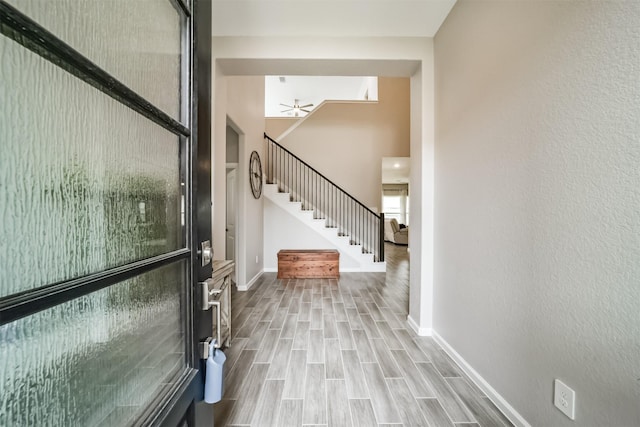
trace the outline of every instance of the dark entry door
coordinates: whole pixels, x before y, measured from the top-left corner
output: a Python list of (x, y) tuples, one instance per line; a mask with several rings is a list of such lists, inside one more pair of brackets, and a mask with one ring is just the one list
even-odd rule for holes
[[(197, 341), (208, 327), (194, 310), (194, 283), (211, 275), (211, 264), (202, 265), (197, 252), (201, 241), (210, 240), (211, 225), (209, 118), (197, 113), (196, 81), (205, 79), (200, 91), (208, 90), (207, 63), (210, 52), (198, 62), (194, 53), (198, 24), (192, 18), (200, 7), (208, 11), (206, 43), (210, 46), (210, 1), (176, 0), (133, 1), (115, 0), (0, 0), (0, 311), (0, 425), (23, 426), (45, 425), (112, 426), (136, 424), (195, 424), (195, 404), (201, 392)], [(205, 129), (200, 141), (198, 128)]]

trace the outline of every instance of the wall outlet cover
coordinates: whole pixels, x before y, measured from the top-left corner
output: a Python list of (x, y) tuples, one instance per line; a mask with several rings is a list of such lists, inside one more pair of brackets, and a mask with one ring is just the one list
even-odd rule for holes
[(575, 392), (560, 380), (556, 379), (554, 383), (554, 405), (562, 412), (568, 417), (572, 420), (575, 420)]

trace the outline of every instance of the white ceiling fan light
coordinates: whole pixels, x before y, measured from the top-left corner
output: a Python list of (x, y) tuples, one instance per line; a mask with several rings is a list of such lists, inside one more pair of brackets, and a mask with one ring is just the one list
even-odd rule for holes
[(301, 106), (298, 99), (294, 99), (294, 103), (293, 106), (286, 104), (281, 103), (280, 105), (286, 107), (287, 107), (287, 109), (280, 111), (283, 113), (292, 112), (295, 117), (299, 116), (300, 112), (304, 112), (305, 114), (310, 112), (311, 111), (306, 108), (313, 107), (314, 104), (312, 103), (304, 105)]

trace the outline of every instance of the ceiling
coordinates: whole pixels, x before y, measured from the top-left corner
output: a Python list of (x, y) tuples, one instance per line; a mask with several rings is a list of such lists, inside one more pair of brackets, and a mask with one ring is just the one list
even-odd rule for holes
[(457, 0), (213, 0), (213, 15), (212, 36), (256, 36), (260, 37), (275, 36), (362, 37), (433, 37)]
[(384, 157), (382, 160), (382, 183), (386, 184), (409, 183), (410, 171), (410, 157)]

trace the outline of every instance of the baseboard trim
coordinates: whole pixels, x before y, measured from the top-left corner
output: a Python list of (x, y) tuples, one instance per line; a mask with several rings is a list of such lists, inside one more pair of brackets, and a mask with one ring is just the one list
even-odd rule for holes
[(248, 282), (243, 286), (238, 285), (237, 288), (238, 291), (248, 291), (255, 283), (261, 276), (263, 274), (264, 270), (262, 270), (257, 274)]
[(517, 427), (530, 427), (532, 426), (494, 389), (456, 350), (434, 330), (431, 330), (434, 339), (464, 372), (487, 396), (506, 417)]
[(407, 322), (411, 328), (417, 335), (422, 336), (431, 336), (432, 334), (432, 329), (430, 328), (424, 328), (420, 327), (416, 321), (409, 315), (407, 317)]
[[(367, 270), (363, 270), (362, 268), (356, 267), (349, 267), (347, 268), (340, 268), (339, 271), (342, 272), (346, 273), (359, 272), (370, 272)], [(264, 272), (276, 272), (278, 271), (277, 267), (265, 267), (263, 271)], [(370, 271), (373, 272), (379, 272), (377, 271)]]

